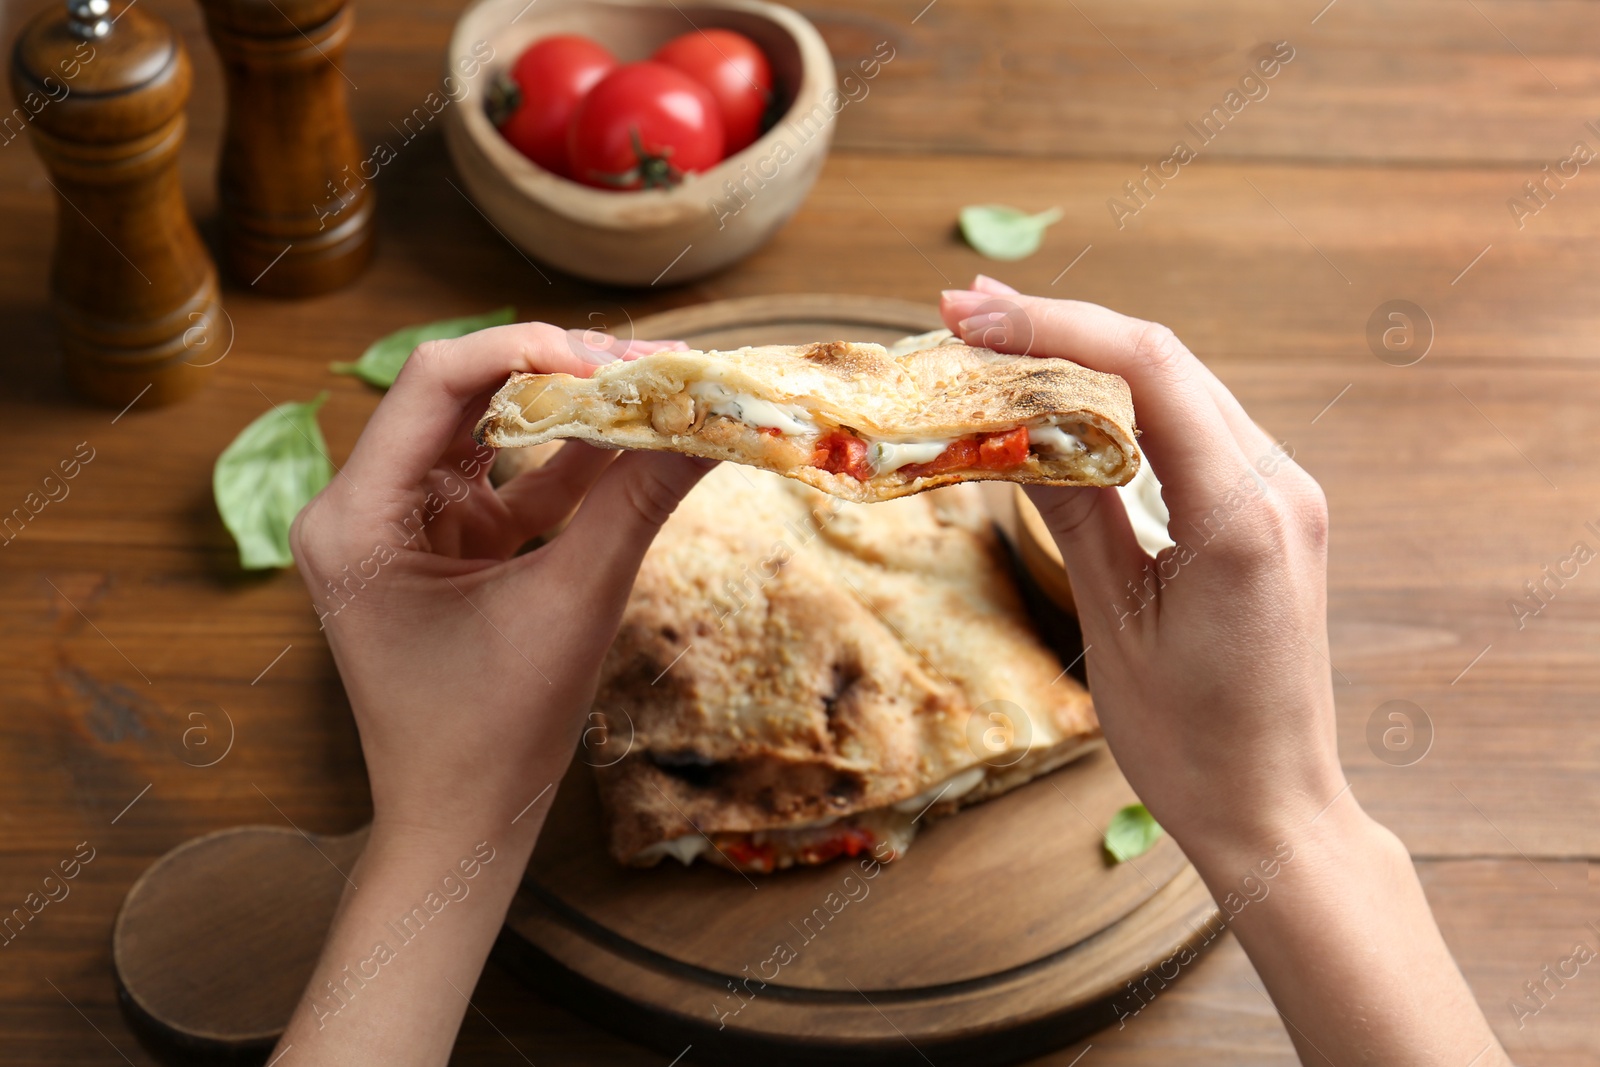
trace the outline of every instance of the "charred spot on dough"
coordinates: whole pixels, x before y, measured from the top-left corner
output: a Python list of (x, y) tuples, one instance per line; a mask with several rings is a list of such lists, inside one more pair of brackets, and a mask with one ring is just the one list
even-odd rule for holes
[(691, 749), (682, 749), (662, 752), (649, 751), (645, 757), (657, 768), (666, 774), (696, 788), (706, 788), (716, 784), (728, 765)]
[(839, 771), (828, 788), (828, 797), (831, 803), (837, 806), (846, 806), (858, 800), (865, 793), (865, 780), (859, 772), (851, 771)]
[(842, 737), (848, 737), (853, 731), (851, 721), (840, 712), (840, 703), (852, 689), (864, 677), (865, 671), (860, 663), (850, 658), (833, 663), (830, 690), (822, 695), (822, 700), (828, 738), (834, 745)]
[(1019, 390), (1011, 399), (1011, 404), (1024, 416), (1051, 410), (1054, 406), (1055, 398), (1051, 393), (1030, 388)]
[(846, 341), (816, 342), (803, 348), (800, 353), (802, 358), (823, 368), (851, 375), (868, 375), (876, 373), (884, 364), (885, 360)]
[(840, 341), (818, 342), (805, 346), (801, 352), (802, 358), (819, 363), (842, 362), (850, 356), (852, 350), (850, 344)]
[(660, 631), (662, 637), (670, 643), (676, 643), (679, 639), (679, 635), (676, 629), (670, 626), (663, 626)]

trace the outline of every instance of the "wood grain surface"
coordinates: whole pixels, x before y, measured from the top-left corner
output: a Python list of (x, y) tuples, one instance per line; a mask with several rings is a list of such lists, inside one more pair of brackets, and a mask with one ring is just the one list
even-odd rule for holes
[[(1140, 1007), (1130, 984), (1156, 971), (1160, 987), (1227, 928), (1221, 911), (1171, 838), (1122, 865), (1105, 863), (1102, 832), (1114, 813), (1138, 798), (1101, 746), (1055, 772), (953, 818), (924, 821), (912, 857), (885, 867), (869, 860), (800, 867), (769, 878), (739, 877), (705, 863), (627, 870), (611, 857), (592, 764), (606, 765), (635, 743), (620, 730), (581, 747), (559, 788), (500, 941), (500, 958), (557, 1002), (671, 1055), (682, 1033), (705, 1063), (891, 1064), (934, 1053), (972, 1064), (1011, 1064), (1058, 1047)], [(254, 826), (224, 829), (184, 842), (157, 860), (130, 889), (114, 926), (112, 952), (119, 991), (137, 1024), (167, 1044), (219, 1054), (269, 1048), (287, 1023), (307, 981), (365, 833), (302, 836), (289, 826)], [(713, 301), (639, 319), (633, 324), (642, 336), (676, 336), (697, 347), (734, 347), (840, 336), (885, 343), (938, 326), (934, 306), (862, 295), (793, 294)], [(1083, 648), (1077, 629), (1039, 619), (1063, 664), (1078, 664)], [(1010, 526), (1011, 486), (995, 482), (981, 489), (1000, 524)], [(507, 464), (538, 463), (539, 447), (500, 454)], [(790, 945), (777, 970), (761, 980), (778, 944)]]
[[(109, 962), (111, 924), (123, 895), (150, 861), (189, 836), (246, 822), (346, 833), (369, 815), (357, 741), (332, 663), (296, 574), (243, 575), (209, 497), (210, 468), (221, 447), (272, 402), (332, 394), (320, 417), (335, 461), (346, 456), (378, 395), (324, 369), (397, 326), (514, 303), (522, 316), (584, 326), (729, 296), (824, 290), (924, 301), (983, 268), (1024, 289), (1091, 299), (1171, 324), (1326, 487), (1333, 515), (1329, 604), (1341, 750), (1357, 796), (1412, 848), (1452, 950), (1517, 1062), (1576, 1067), (1600, 1060), (1600, 981), (1585, 971), (1521, 1026), (1509, 1003), (1600, 920), (1600, 733), (1598, 729), (1600, 586), (1585, 568), (1520, 628), (1508, 605), (1600, 524), (1600, 388), (1594, 372), (1600, 326), (1600, 185), (1586, 167), (1518, 226), (1506, 203), (1565, 156), (1596, 114), (1592, 3), (1374, 3), (1298, 4), (938, 2), (884, 3), (806, 7), (846, 70), (892, 30), (899, 55), (841, 115), (835, 151), (801, 213), (752, 259), (689, 288), (610, 292), (539, 274), (460, 197), (435, 130), (407, 144), (378, 178), (378, 247), (370, 268), (347, 291), (287, 304), (225, 287), (233, 345), (201, 396), (164, 411), (82, 407), (66, 390), (46, 293), (54, 193), (24, 138), (0, 142), (0, 410), (0, 514), (10, 514), (81, 449), (94, 458), (0, 546), (0, 912), (10, 913), (86, 841), (95, 857), (0, 949), (0, 1040), (8, 1063), (174, 1062), (136, 1036), (118, 1006)], [(1045, 1058), (1049, 1064), (1290, 1064), (1293, 1049), (1241, 952), (1228, 939), (1132, 1020)], [(362, 5), (344, 66), (358, 139), (373, 145), (434, 86), (457, 5), (431, 0)], [(457, 1052), (462, 1063), (663, 1065), (668, 1059), (577, 1019), (491, 966), (474, 996)], [(1297, 56), (1203, 153), (1118, 230), (1105, 202), (1167, 153), (1186, 120), (1222, 98), (1261, 43), (1293, 40)], [(196, 66), (183, 185), (203, 232), (214, 226), (222, 80), (193, 3), (142, 0), (180, 30)], [(958, 242), (952, 223), (961, 204), (990, 201), (1066, 211), (1037, 256), (1012, 266), (988, 263)], [(1367, 321), (1383, 302), (1418, 303), (1433, 321), (1433, 347), (1412, 367), (1386, 365), (1367, 346)], [(1367, 743), (1368, 720), (1389, 700), (1413, 701), (1433, 722), (1432, 749), (1412, 766), (1387, 765)], [(40, 0), (5, 7), (8, 46)]]
[(119, 991), (137, 1025), (158, 1033), (163, 1040), (212, 1051), (262, 1051), (277, 1043), (308, 982), (346, 885), (346, 874), (360, 856), (368, 838), (366, 827), (346, 835), (305, 837), (288, 826), (254, 826), (223, 829), (183, 843), (149, 867), (131, 887), (113, 928), (112, 951)]

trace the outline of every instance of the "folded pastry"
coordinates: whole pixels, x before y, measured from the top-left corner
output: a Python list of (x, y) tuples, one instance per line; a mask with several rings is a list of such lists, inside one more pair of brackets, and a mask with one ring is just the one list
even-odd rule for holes
[(615, 859), (626, 864), (653, 865), (667, 856), (759, 872), (869, 851), (882, 861), (903, 853), (918, 825), (967, 804), (1001, 794), (1097, 746), (1100, 733), (1089, 696), (1035, 634), (1013, 583), (1010, 566), (974, 486), (870, 506), (842, 502), (794, 481), (725, 464), (711, 472), (684, 500), (649, 550), (602, 672), (595, 705), (610, 738), (630, 738), (624, 758), (595, 768)]
[(927, 343), (910, 351), (865, 343), (831, 342), (797, 346), (765, 346), (726, 351), (666, 351), (601, 367), (587, 380), (564, 374), (515, 374), (494, 398), (476, 431), (478, 441), (498, 447), (528, 446), (559, 438), (577, 438), (608, 447), (675, 451), (767, 469), (855, 502), (888, 500), (954, 482), (991, 479), (1050, 485), (1121, 485), (1131, 480), (1140, 465), (1129, 389), (1123, 379), (1059, 359), (1007, 355), (926, 334)]

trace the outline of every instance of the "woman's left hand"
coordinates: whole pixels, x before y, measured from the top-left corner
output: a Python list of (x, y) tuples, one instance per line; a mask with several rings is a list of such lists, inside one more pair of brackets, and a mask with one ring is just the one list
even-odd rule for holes
[[(537, 838), (557, 782), (567, 765), (641, 559), (661, 524), (710, 464), (671, 454), (607, 452), (569, 441), (549, 463), (495, 488), (487, 481), (494, 450), (474, 445), (470, 431), (494, 390), (514, 371), (563, 372), (587, 378), (601, 362), (639, 357), (664, 345), (616, 342), (599, 352), (585, 339), (544, 324), (519, 324), (418, 347), (367, 426), (342, 472), (299, 515), (290, 534), (295, 557), (315, 601), (357, 721), (372, 789), (374, 824), (306, 991), (273, 1059), (294, 1048), (294, 1064), (445, 1063), (467, 1003)], [(566, 530), (531, 553), (514, 553), (570, 516)]]
[[(370, 776), (376, 828), (446, 832), (502, 814), (507, 821), (565, 770), (641, 559), (661, 524), (709, 464), (666, 453), (617, 453), (570, 441), (545, 465), (496, 488), (487, 479), (494, 450), (474, 443), (470, 431), (492, 394), (512, 372), (562, 372), (586, 378), (604, 361), (635, 358), (669, 345), (635, 341), (599, 349), (552, 325), (526, 323), (489, 329), (458, 339), (427, 342), (416, 350), (371, 419), (342, 472), (301, 512), (290, 535), (293, 550), (326, 632), (358, 725)], [(571, 517), (570, 526), (548, 544), (520, 556), (516, 550)]]

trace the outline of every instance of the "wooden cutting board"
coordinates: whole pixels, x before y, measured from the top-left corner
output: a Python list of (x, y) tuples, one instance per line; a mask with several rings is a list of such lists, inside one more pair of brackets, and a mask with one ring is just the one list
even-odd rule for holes
[[(1184, 970), (1184, 949), (1198, 951), (1222, 928), (1216, 906), (1176, 845), (1166, 837), (1136, 861), (1110, 866), (1101, 847), (1101, 832), (1115, 811), (1135, 799), (1108, 752), (1100, 751), (1003, 797), (924, 827), (903, 860), (869, 871), (847, 861), (760, 877), (667, 861), (652, 870), (620, 869), (608, 856), (590, 762), (614, 757), (581, 752), (561, 786), (496, 953), (553, 1001), (675, 1058), (708, 1063), (1012, 1063), (1057, 1047), (1135, 1011)], [(241, 827), (189, 841), (157, 861), (130, 890), (113, 934), (113, 956), (125, 1002), (138, 1020), (168, 1038), (209, 1050), (261, 1048), (276, 1040), (303, 988), (364, 833), (313, 840), (281, 828)], [(842, 338), (885, 341), (940, 326), (929, 306), (876, 298), (814, 295), (730, 300), (668, 312), (631, 324), (635, 337), (681, 338), (704, 348)], [(1081, 651), (1074, 622), (1034, 594), (1029, 603), (1066, 663)], [(1004, 485), (994, 497), (1005, 526), (1014, 514)]]

